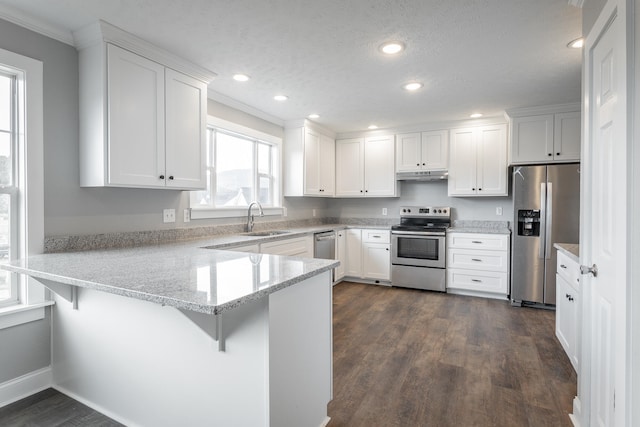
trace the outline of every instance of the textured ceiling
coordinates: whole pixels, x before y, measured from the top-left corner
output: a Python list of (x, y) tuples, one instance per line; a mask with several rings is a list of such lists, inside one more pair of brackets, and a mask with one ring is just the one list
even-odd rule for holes
[[(566, 0), (248, 0), (0, 0), (0, 4), (47, 22), (56, 28), (74, 31), (100, 18), (219, 74), (209, 86), (211, 90), (284, 121), (303, 118), (310, 113), (321, 114), (316, 121), (337, 132), (362, 130), (373, 122), (381, 128), (394, 128), (423, 123), (466, 119), (471, 112), (479, 111), (488, 116), (499, 115), (508, 108), (575, 102), (580, 100), (581, 51), (567, 48), (565, 44), (581, 35), (580, 9), (570, 6)], [(395, 58), (378, 53), (378, 45), (389, 39), (404, 41), (408, 48)], [(426, 87), (412, 94), (403, 90), (400, 85), (411, 80), (423, 81)], [(246, 83), (237, 83), (230, 77), (239, 71), (253, 77)], [(282, 103), (272, 100), (276, 93), (286, 94), (290, 99)]]

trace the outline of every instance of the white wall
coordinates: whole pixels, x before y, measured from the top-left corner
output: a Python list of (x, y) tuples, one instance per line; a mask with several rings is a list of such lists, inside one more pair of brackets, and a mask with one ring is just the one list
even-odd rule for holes
[[(447, 196), (447, 182), (416, 182), (406, 181), (401, 183), (401, 197), (392, 199), (365, 198), (359, 199), (336, 199), (330, 201), (327, 211), (328, 215), (338, 217), (395, 218), (399, 217), (399, 206), (452, 206), (452, 219), (467, 220), (512, 221), (513, 209), (511, 196), (507, 197), (468, 197), (464, 198)], [(496, 215), (496, 207), (503, 207), (503, 216)], [(382, 208), (388, 208), (388, 217), (382, 216)]]

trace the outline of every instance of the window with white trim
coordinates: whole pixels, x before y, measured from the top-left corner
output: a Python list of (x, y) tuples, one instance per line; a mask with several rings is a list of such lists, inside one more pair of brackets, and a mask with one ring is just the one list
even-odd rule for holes
[[(20, 222), (17, 216), (18, 194), (17, 181), (15, 177), (16, 166), (17, 140), (18, 117), (17, 82), (16, 75), (0, 68), (0, 264), (5, 263), (11, 259), (16, 259), (19, 251), (18, 239)], [(0, 269), (0, 307), (15, 304), (20, 300), (18, 281), (18, 275)]]
[[(43, 65), (41, 61), (5, 50), (0, 48), (0, 264), (44, 252), (44, 190), (43, 101)], [(46, 300), (45, 288), (36, 281), (25, 276), (0, 270), (0, 329), (44, 318), (45, 314), (44, 307), (53, 303)]]
[(279, 139), (250, 129), (218, 120), (208, 124), (207, 131), (206, 166), (207, 190), (191, 192), (192, 219), (240, 215), (245, 213), (247, 208), (252, 201), (259, 201), (266, 212), (274, 213), (274, 207), (279, 214), (281, 206), (280, 153), (280, 143)]

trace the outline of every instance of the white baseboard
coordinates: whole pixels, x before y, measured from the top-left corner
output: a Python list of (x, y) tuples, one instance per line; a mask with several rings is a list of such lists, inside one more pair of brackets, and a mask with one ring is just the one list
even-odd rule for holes
[(63, 387), (56, 384), (53, 384), (51, 387), (58, 391), (100, 413), (126, 426), (131, 427), (139, 427), (139, 425), (130, 421), (115, 413), (77, 394), (70, 391)]
[(326, 427), (328, 425), (331, 420), (331, 418), (327, 416), (323, 422), (321, 423), (319, 427)]
[(581, 425), (580, 421), (582, 416), (581, 411), (581, 402), (578, 396), (576, 396), (573, 401), (573, 413), (568, 415), (570, 416), (569, 417), (574, 426), (575, 427), (580, 427)]
[(52, 386), (52, 375), (50, 367), (46, 367), (0, 384), (0, 407), (2, 407), (39, 392)]

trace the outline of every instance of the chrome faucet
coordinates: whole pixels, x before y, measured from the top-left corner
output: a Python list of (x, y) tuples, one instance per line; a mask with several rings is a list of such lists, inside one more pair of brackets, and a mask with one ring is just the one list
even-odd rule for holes
[(254, 224), (254, 215), (251, 213), (253, 205), (257, 205), (259, 209), (261, 218), (263, 215), (264, 217), (264, 212), (262, 207), (260, 203), (257, 201), (252, 201), (249, 206), (248, 208), (247, 217), (247, 232), (252, 232)]

